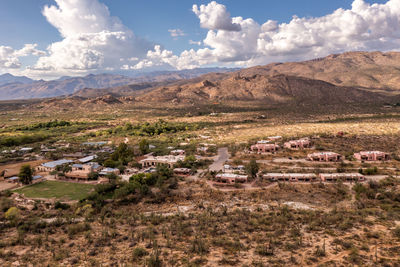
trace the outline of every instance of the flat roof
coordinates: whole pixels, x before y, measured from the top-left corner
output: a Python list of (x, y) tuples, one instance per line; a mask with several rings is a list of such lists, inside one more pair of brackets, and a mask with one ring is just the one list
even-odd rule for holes
[(101, 172), (113, 172), (120, 169), (115, 168), (104, 168), (104, 170), (103, 168)]
[(84, 166), (81, 164), (73, 164), (72, 167), (81, 168)]
[(312, 155), (339, 155), (338, 153), (327, 151), (329, 152), (316, 152), (309, 154)]
[(72, 160), (60, 159), (62, 160), (53, 161), (44, 163), (40, 166), (51, 168), (54, 168), (60, 165), (61, 165), (73, 162)]
[(84, 145), (92, 145), (90, 146), (99, 145), (104, 145), (108, 143), (109, 142), (104, 141), (100, 141), (98, 142), (85, 142), (81, 144)]
[(89, 156), (82, 158), (78, 160), (79, 162), (84, 163), (92, 161), (93, 159), (97, 158), (97, 155), (93, 155)]
[(294, 177), (311, 176), (316, 176), (316, 174), (312, 173), (268, 173), (263, 175), (264, 176), (284, 176), (282, 177), (289, 176)]
[(359, 173), (321, 173), (320, 176), (333, 176), (331, 177), (336, 176), (365, 176)]
[(241, 175), (229, 173), (224, 173), (216, 175), (217, 178), (236, 178), (234, 179), (239, 178), (246, 178), (247, 180), (248, 176), (246, 175)]
[(360, 151), (359, 154), (388, 154), (386, 152), (378, 151)]

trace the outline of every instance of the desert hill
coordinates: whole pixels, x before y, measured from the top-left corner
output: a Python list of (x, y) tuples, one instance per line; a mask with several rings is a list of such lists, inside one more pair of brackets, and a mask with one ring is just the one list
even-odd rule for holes
[(291, 102), (311, 104), (340, 104), (360, 102), (368, 102), (385, 101), (386, 96), (382, 94), (359, 88), (340, 86), (335, 85), (324, 81), (295, 76), (280, 74), (272, 76), (257, 74), (249, 76), (240, 76), (242, 73), (237, 73), (218, 81), (203, 80), (203, 81), (163, 87), (158, 88), (140, 96), (136, 97), (136, 101), (145, 102), (180, 102), (235, 101), (256, 101), (268, 104), (286, 103)]
[(153, 102), (189, 102), (226, 100), (233, 101), (261, 101), (265, 103), (286, 103), (290, 102), (312, 104), (332, 104), (359, 103), (367, 102), (372, 103), (390, 102), (398, 99), (397, 95), (400, 94), (400, 52), (349, 52), (344, 54), (332, 55), (318, 59), (301, 62), (277, 63), (240, 70), (236, 72), (224, 74), (214, 77), (210, 74), (175, 84), (158, 88), (137, 97), (136, 101)]
[(373, 88), (384, 90), (400, 90), (400, 52), (347, 52), (347, 53), (331, 55), (326, 57), (302, 62), (275, 63), (264, 66), (259, 66), (238, 71), (240, 75), (247, 76), (256, 74), (271, 75), (283, 74), (304, 77), (312, 79), (322, 80), (336, 85), (343, 86)]

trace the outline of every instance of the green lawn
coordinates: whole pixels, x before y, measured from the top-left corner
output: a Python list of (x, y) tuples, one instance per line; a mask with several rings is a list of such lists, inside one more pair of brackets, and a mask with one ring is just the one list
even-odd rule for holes
[(24, 187), (24, 188), (14, 190), (15, 192), (24, 194), (27, 198), (55, 198), (66, 201), (71, 200), (79, 200), (87, 196), (90, 191), (94, 188), (94, 185), (74, 183), (58, 181), (46, 181), (39, 183)]

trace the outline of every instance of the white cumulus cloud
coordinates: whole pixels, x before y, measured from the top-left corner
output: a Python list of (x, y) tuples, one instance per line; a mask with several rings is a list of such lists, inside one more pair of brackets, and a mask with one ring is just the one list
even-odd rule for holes
[(209, 29), (206, 37), (202, 43), (207, 47), (197, 50), (187, 50), (178, 55), (172, 55), (171, 52), (155, 51), (146, 60), (157, 64), (166, 63), (178, 68), (187, 68), (200, 66), (206, 64), (222, 64), (245, 66), (251, 66), (259, 64), (265, 64), (276, 61), (287, 61), (302, 60), (325, 56), (329, 54), (347, 51), (361, 50), (366, 51), (379, 50), (383, 51), (400, 49), (400, 0), (390, 0), (383, 4), (369, 4), (362, 0), (354, 0), (351, 9), (345, 9), (339, 8), (332, 13), (321, 17), (311, 17), (301, 18), (296, 16), (288, 23), (279, 23), (268, 19), (262, 26), (251, 18), (235, 17), (231, 18), (225, 6), (213, 1), (207, 5), (193, 6), (193, 11), (199, 18), (201, 27)]
[[(211, 65), (231, 66), (235, 65), (244, 67), (275, 62), (302, 60), (325, 56), (332, 53), (359, 50), (367, 51), (378, 50), (382, 51), (400, 50), (400, 0), (388, 0), (382, 4), (370, 4), (362, 0), (354, 0), (350, 9), (340, 8), (327, 15), (319, 17), (302, 17), (294, 16), (288, 23), (282, 23), (266, 18), (261, 24), (252, 18), (232, 17), (225, 6), (214, 1), (204, 5), (193, 5), (192, 10), (199, 20), (200, 27), (208, 30), (202, 41), (188, 41), (193, 45), (202, 45), (195, 49), (185, 50), (179, 54), (175, 54), (169, 49), (164, 49), (161, 45), (152, 43), (137, 36), (116, 17), (111, 16), (107, 6), (97, 0), (55, 0), (56, 4), (44, 7), (43, 14), (49, 23), (58, 30), (62, 39), (49, 45), (45, 52), (37, 49), (35, 44), (28, 44), (18, 50), (8, 46), (0, 46), (0, 70), (14, 70), (11, 72), (41, 78), (50, 78), (65, 75), (82, 75), (94, 72), (145, 69), (183, 69)], [(37, 62), (24, 70), (20, 58), (27, 56), (38, 56)], [(169, 29), (170, 36), (177, 38), (187, 34), (180, 29)]]
[(16, 50), (9, 46), (0, 46), (0, 70), (17, 69), (21, 68), (22, 65), (20, 61), (20, 58), (32, 55), (35, 56), (40, 56), (45, 55), (45, 52), (37, 49), (37, 44), (26, 44), (22, 49)]
[(125, 59), (136, 58), (141, 59), (145, 57), (148, 50), (154, 46), (145, 40), (138, 37), (129, 29), (116, 17), (111, 16), (108, 7), (96, 0), (56, 0), (57, 5), (45, 6), (42, 12), (50, 24), (57, 28), (63, 38), (61, 41), (50, 44), (47, 49), (48, 55), (40, 57), (35, 65), (30, 67), (28, 72), (32, 75), (51, 75), (55, 76), (77, 74), (85, 74), (92, 71), (112, 70), (119, 69), (125, 64), (121, 64), (121, 58)]
[(241, 29), (240, 25), (232, 21), (230, 14), (226, 9), (226, 7), (213, 1), (206, 5), (200, 5), (200, 7), (193, 5), (192, 10), (198, 17), (200, 19), (200, 23), (201, 27), (212, 30), (238, 31), (242, 30)]

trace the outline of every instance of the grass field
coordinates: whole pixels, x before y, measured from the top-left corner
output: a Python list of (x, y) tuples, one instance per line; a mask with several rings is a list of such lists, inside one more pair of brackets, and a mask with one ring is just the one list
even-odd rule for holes
[(55, 198), (66, 201), (71, 200), (79, 200), (87, 196), (89, 192), (93, 189), (94, 185), (74, 183), (65, 182), (57, 181), (45, 181), (40, 183), (39, 183), (25, 187), (20, 189), (16, 189), (15, 192), (24, 194), (27, 198)]

